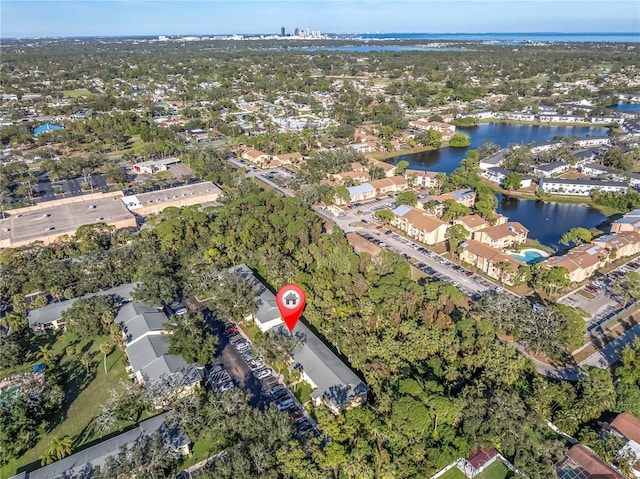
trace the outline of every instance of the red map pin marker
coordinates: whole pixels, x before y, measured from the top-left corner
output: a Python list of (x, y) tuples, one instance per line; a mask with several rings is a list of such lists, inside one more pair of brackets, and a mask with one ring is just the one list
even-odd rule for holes
[(287, 284), (279, 289), (276, 296), (277, 305), (283, 319), (290, 332), (292, 332), (301, 315), (306, 303), (306, 296), (303, 290), (298, 286), (294, 284)]

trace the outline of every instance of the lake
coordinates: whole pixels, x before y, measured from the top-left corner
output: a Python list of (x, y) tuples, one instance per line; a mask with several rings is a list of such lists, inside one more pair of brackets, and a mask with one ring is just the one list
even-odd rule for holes
[(598, 210), (587, 205), (545, 202), (532, 200), (524, 200), (497, 194), (498, 200), (498, 212), (508, 217), (510, 221), (519, 222), (529, 229), (529, 237), (535, 239), (548, 246), (560, 249), (566, 249), (566, 247), (558, 244), (559, 237), (571, 228), (578, 227), (590, 228), (599, 225), (607, 217)]
[(616, 105), (614, 105), (609, 107), (609, 109), (616, 111), (627, 113), (640, 113), (640, 103), (620, 103)]
[(465, 156), (466, 149), (475, 149), (488, 141), (492, 141), (501, 147), (505, 147), (512, 143), (541, 143), (552, 139), (556, 136), (572, 136), (583, 137), (588, 135), (595, 136), (601, 136), (606, 134), (607, 129), (599, 127), (575, 126), (547, 126), (498, 123), (483, 123), (473, 127), (460, 127), (456, 130), (470, 136), (470, 148), (445, 148), (395, 157), (391, 159), (393, 165), (402, 160), (409, 161), (411, 169), (438, 171), (449, 174), (459, 166), (460, 162)]

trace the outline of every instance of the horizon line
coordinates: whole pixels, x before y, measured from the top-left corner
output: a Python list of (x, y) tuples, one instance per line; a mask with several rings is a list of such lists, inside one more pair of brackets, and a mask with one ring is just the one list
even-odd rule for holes
[[(363, 32), (325, 32), (320, 35), (388, 35), (397, 34), (406, 35), (410, 34), (433, 35), (487, 35), (494, 34), (505, 35), (509, 34), (524, 35), (530, 34), (539, 35), (548, 35), (552, 34), (559, 35), (638, 35), (638, 40), (640, 43), (640, 31), (630, 31), (626, 32), (610, 31), (587, 31), (573, 32), (551, 31), (508, 31), (456, 32), (424, 32), (378, 31), (374, 32), (368, 31)], [(253, 36), (281, 36), (276, 32), (270, 32), (248, 33), (232, 32), (234, 33), (177, 33), (173, 34), (165, 33), (136, 33), (113, 35), (36, 35), (14, 36), (2, 36), (0, 33), (0, 38), (7, 39), (60, 39), (83, 38), (116, 38), (139, 37), (165, 36), (170, 37), (197, 36), (230, 36), (234, 35)]]

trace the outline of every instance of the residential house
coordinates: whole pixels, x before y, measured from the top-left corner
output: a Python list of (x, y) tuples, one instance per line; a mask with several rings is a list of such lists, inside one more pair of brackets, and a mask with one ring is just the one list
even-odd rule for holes
[(593, 124), (597, 124), (606, 125), (613, 124), (617, 123), (618, 124), (625, 120), (622, 119), (614, 116), (592, 116), (589, 121)]
[(365, 201), (373, 199), (376, 197), (376, 189), (369, 183), (365, 183), (360, 185), (349, 187), (347, 189), (349, 193), (349, 200), (345, 202), (342, 198), (336, 198), (336, 203), (340, 204), (351, 203), (356, 203)]
[(465, 472), (466, 477), (472, 478), (478, 475), (497, 460), (499, 460), (499, 454), (497, 450), (493, 448), (481, 449), (468, 458), (463, 460), (462, 464), (458, 467)]
[(578, 138), (572, 141), (576, 146), (583, 147), (590, 147), (608, 145), (610, 144), (610, 138), (607, 136), (592, 136), (588, 137)]
[(528, 229), (518, 222), (508, 222), (500, 225), (492, 226), (473, 232), (473, 239), (482, 243), (487, 244), (494, 248), (500, 249), (504, 249), (525, 243), (528, 235)]
[(281, 165), (288, 165), (297, 163), (303, 159), (303, 155), (297, 151), (292, 153), (282, 154), (277, 155), (273, 155), (273, 159), (279, 161)]
[(614, 258), (621, 258), (631, 256), (640, 253), (640, 233), (636, 231), (626, 231), (618, 233), (600, 236), (592, 242), (607, 250), (611, 253), (615, 251), (615, 255), (611, 256)]
[(241, 158), (259, 166), (269, 161), (270, 161), (270, 155), (264, 152), (257, 150), (253, 148), (247, 148), (241, 153)]
[(365, 171), (361, 172), (352, 171), (348, 171), (332, 175), (335, 179), (341, 182), (349, 181), (353, 183), (357, 183), (368, 182), (370, 178), (368, 173)]
[(575, 444), (569, 451), (563, 460), (556, 465), (556, 472), (559, 479), (574, 479), (578, 478), (593, 479), (625, 479), (624, 475), (603, 461), (587, 447), (580, 444)]
[(592, 276), (599, 268), (607, 263), (609, 256), (608, 251), (596, 244), (589, 243), (574, 247), (565, 254), (561, 256), (553, 256), (544, 260), (542, 263), (550, 267), (565, 267), (569, 273), (569, 278), (572, 282), (577, 283), (581, 282)]
[(477, 231), (487, 228), (489, 224), (484, 218), (479, 215), (475, 214), (471, 214), (460, 217), (452, 221), (452, 224), (455, 225), (459, 224), (465, 227), (469, 234), (468, 234), (467, 238), (471, 238), (472, 234)]
[(366, 167), (359, 162), (352, 162), (351, 165), (351, 171), (356, 172), (366, 172), (368, 171)]
[(640, 232), (640, 210), (635, 210), (626, 214), (621, 218), (613, 222), (610, 229), (611, 233), (617, 233), (625, 231), (635, 231)]
[(374, 159), (366, 158), (370, 160), (369, 166), (372, 166), (380, 168), (384, 171), (385, 177), (389, 178), (395, 176), (395, 172), (396, 168), (395, 166), (385, 162), (376, 160)]
[(399, 192), (403, 191), (407, 189), (407, 180), (402, 176), (393, 176), (391, 177), (383, 178), (378, 180), (374, 180), (369, 183), (375, 189), (377, 196), (382, 195)]
[(510, 171), (500, 167), (491, 167), (484, 170), (481, 174), (481, 176), (500, 185), (502, 185)]
[[(55, 302), (41, 308), (30, 310), (28, 314), (29, 325), (35, 335), (41, 335), (45, 333), (52, 333), (66, 329), (63, 317), (63, 312), (70, 308), (79, 298), (72, 298), (72, 299)], [(128, 283), (116, 287), (94, 293), (87, 294), (81, 297), (85, 299), (97, 296), (111, 296), (116, 304), (122, 303), (130, 300), (134, 289), (137, 287), (138, 283)]]
[(367, 143), (360, 143), (356, 144), (352, 144), (348, 145), (348, 147), (356, 151), (361, 153), (365, 153), (372, 152), (376, 150), (375, 146), (373, 146)]
[(442, 216), (446, 210), (445, 203), (448, 200), (453, 200), (458, 203), (471, 208), (475, 203), (476, 194), (474, 190), (468, 189), (461, 189), (450, 192), (434, 196), (430, 196), (419, 200), (417, 206), (417, 207), (426, 211), (433, 216)]
[(439, 131), (442, 135), (443, 141), (449, 141), (454, 135), (456, 131), (456, 127), (450, 124), (437, 122), (432, 122), (425, 119), (417, 119), (419, 120), (410, 121), (409, 126), (418, 130), (425, 131), (434, 130)]
[(549, 114), (540, 114), (538, 120), (542, 123), (577, 123), (586, 122), (584, 115), (571, 115)]
[(441, 182), (439, 178), (440, 173), (436, 172), (419, 170), (410, 169), (406, 169), (404, 173), (405, 178), (410, 186), (421, 188), (438, 188), (441, 186)]
[(501, 118), (508, 120), (519, 121), (535, 121), (535, 113), (517, 112), (498, 112), (497, 115)]
[(169, 378), (173, 378), (179, 380), (179, 389), (184, 392), (191, 390), (199, 385), (201, 378), (195, 365), (186, 363), (182, 356), (169, 354), (170, 340), (164, 332), (164, 326), (169, 320), (161, 309), (148, 306), (138, 302), (131, 302), (120, 308), (114, 322), (122, 327), (124, 337), (129, 341), (125, 349), (130, 365), (127, 370), (131, 371), (136, 382), (146, 385), (157, 383)]
[(554, 150), (564, 146), (564, 143), (560, 141), (546, 141), (532, 146), (531, 151), (532, 154), (536, 154), (541, 152), (545, 152)]
[(573, 153), (572, 156), (577, 159), (576, 164), (575, 162), (575, 167), (579, 169), (584, 165), (591, 162), (596, 159), (599, 154), (599, 150), (594, 148), (583, 150)]
[(141, 422), (133, 428), (123, 433), (119, 434), (45, 466), (30, 472), (24, 471), (12, 477), (11, 479), (52, 479), (87, 478), (93, 477), (95, 468), (103, 467), (107, 459), (118, 454), (125, 448), (130, 448), (141, 441), (144, 437), (156, 434), (162, 435), (165, 441), (165, 452), (169, 457), (176, 458), (190, 454), (191, 439), (178, 427), (164, 421), (169, 418), (170, 413), (164, 413)]
[(636, 188), (640, 188), (640, 174), (620, 170), (595, 163), (589, 163), (582, 166), (580, 170), (584, 174), (591, 177), (606, 179), (614, 181), (624, 182), (628, 181), (631, 187)]
[(461, 261), (465, 262), (482, 271), (489, 276), (507, 284), (513, 284), (515, 275), (520, 267), (525, 265), (525, 263), (488, 245), (475, 240), (467, 240), (460, 245), (460, 253), (459, 257)]
[(481, 110), (483, 111), (478, 111), (474, 113), (461, 114), (457, 115), (457, 118), (465, 118), (470, 117), (478, 120), (494, 118), (496, 117), (496, 113), (492, 111), (488, 110)]
[(250, 280), (259, 287), (259, 298), (262, 303), (257, 312), (252, 318), (261, 331), (286, 335), (295, 335), (300, 341), (292, 353), (292, 367), (298, 368), (302, 374), (302, 379), (312, 387), (311, 400), (316, 405), (325, 404), (333, 413), (338, 414), (343, 410), (348, 410), (365, 402), (370, 388), (315, 334), (307, 327), (303, 320), (298, 321), (291, 334), (284, 324), (279, 313), (275, 300), (275, 296), (267, 286), (245, 265), (239, 265), (229, 269)]
[(479, 168), (485, 170), (494, 167), (500, 167), (504, 162), (506, 160), (510, 150), (509, 148), (504, 148), (484, 159), (480, 160), (479, 164)]
[(402, 205), (393, 210), (395, 217), (390, 224), (405, 232), (408, 237), (429, 245), (433, 245), (447, 240), (447, 235), (450, 225), (434, 217), (427, 214), (423, 211), (413, 207), (405, 205)]
[(606, 181), (587, 179), (562, 179), (556, 178), (550, 179), (542, 178), (539, 182), (539, 186), (544, 192), (565, 195), (570, 195), (589, 196), (595, 191), (622, 193), (626, 192), (629, 186), (627, 182)]
[(231, 268), (228, 271), (238, 274), (255, 285), (258, 289), (258, 295), (260, 302), (258, 309), (255, 314), (250, 315), (244, 320), (251, 321), (257, 326), (260, 331), (264, 332), (283, 323), (277, 304), (275, 294), (265, 286), (263, 282), (255, 276), (254, 272), (246, 265), (242, 264)]
[(535, 174), (541, 177), (548, 178), (562, 173), (569, 170), (570, 166), (569, 164), (563, 161), (555, 161), (550, 163), (539, 165), (534, 168), (534, 174)]
[(611, 431), (618, 437), (627, 442), (620, 452), (631, 459), (631, 472), (636, 478), (640, 478), (640, 419), (629, 413), (624, 412), (617, 415), (610, 425)]

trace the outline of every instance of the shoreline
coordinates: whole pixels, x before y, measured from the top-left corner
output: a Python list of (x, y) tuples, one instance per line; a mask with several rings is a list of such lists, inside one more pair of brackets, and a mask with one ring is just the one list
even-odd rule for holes
[[(599, 124), (595, 124), (587, 122), (542, 122), (534, 120), (534, 121), (513, 120), (493, 118), (484, 119), (476, 120), (476, 126), (485, 123), (500, 123), (517, 125), (536, 126), (546, 126), (553, 127), (557, 126), (568, 127), (587, 127), (607, 129), (607, 126)], [(458, 128), (472, 128), (473, 126), (461, 126)]]

